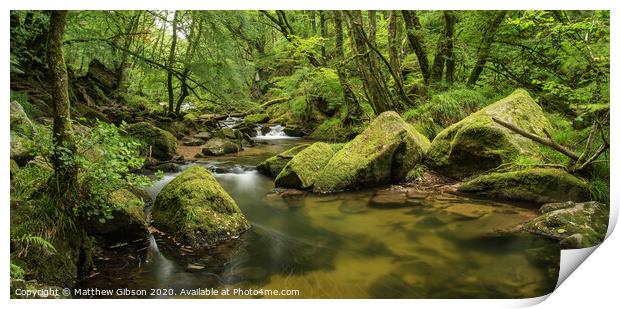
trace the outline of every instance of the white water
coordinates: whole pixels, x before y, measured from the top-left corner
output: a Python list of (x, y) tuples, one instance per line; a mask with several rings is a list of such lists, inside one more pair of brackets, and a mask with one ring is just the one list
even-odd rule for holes
[(257, 135), (254, 139), (262, 140), (266, 140), (287, 139), (295, 139), (298, 137), (292, 137), (287, 135), (284, 131), (285, 126), (279, 125), (275, 125), (277, 126), (270, 127), (270, 131), (265, 134), (262, 133), (262, 127), (257, 127)]

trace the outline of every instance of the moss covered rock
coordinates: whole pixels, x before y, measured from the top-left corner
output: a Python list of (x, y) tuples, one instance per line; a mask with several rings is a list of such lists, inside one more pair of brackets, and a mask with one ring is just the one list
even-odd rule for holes
[(165, 232), (172, 234), (178, 242), (193, 246), (211, 246), (221, 241), (230, 239), (239, 235), (250, 227), (249, 223), (235, 202), (216, 180), (206, 168), (199, 166), (194, 166), (187, 169), (165, 186), (157, 196), (152, 213), (153, 222), (156, 227)]
[(268, 114), (260, 113), (258, 114), (253, 114), (247, 115), (244, 119), (244, 123), (247, 124), (259, 124), (268, 122), (270, 118)]
[(316, 177), (327, 164), (337, 150), (332, 145), (321, 142), (317, 142), (307, 147), (291, 158), (289, 162), (285, 165), (275, 179), (275, 183), (276, 187), (299, 189), (307, 189), (313, 186), (315, 181)]
[(241, 145), (236, 140), (232, 140), (225, 138), (216, 137), (207, 141), (204, 145), (202, 149), (202, 154), (209, 156), (218, 156), (230, 153), (235, 153), (241, 151)]
[(538, 147), (534, 142), (513, 132), (494, 122), (491, 117), (497, 117), (502, 120), (513, 124), (529, 132), (539, 135), (544, 137), (544, 130), (551, 131), (551, 127), (542, 110), (534, 101), (525, 90), (517, 90), (509, 96), (486, 107), (441, 131), (434, 139), (428, 152), (426, 160), (427, 165), (446, 176), (459, 179), (484, 172), (511, 161), (518, 155), (536, 156)]
[(93, 220), (90, 225), (90, 232), (97, 235), (105, 236), (104, 240), (112, 242), (129, 241), (140, 239), (146, 239), (148, 235), (148, 225), (144, 211), (144, 201), (139, 197), (127, 189), (121, 189), (112, 193), (110, 197), (110, 202), (118, 208), (112, 212), (113, 218), (104, 222)]
[(257, 170), (262, 174), (271, 177), (276, 177), (282, 170), (287, 163), (297, 154), (301, 151), (307, 148), (310, 144), (304, 144), (302, 145), (296, 146), (281, 153), (277, 155), (271, 157), (262, 162), (257, 166)]
[(140, 122), (128, 126), (127, 129), (128, 134), (144, 142), (147, 152), (149, 151), (149, 147), (153, 147), (151, 153), (153, 157), (159, 160), (171, 160), (176, 153), (177, 142), (175, 137), (169, 132), (159, 128), (148, 122)]
[(608, 206), (597, 202), (592, 201), (581, 203), (570, 202), (546, 204), (541, 207), (542, 215), (523, 225), (524, 230), (535, 234), (554, 239), (559, 240), (562, 247), (571, 249), (576, 248), (582, 248), (594, 246), (599, 244), (604, 240), (607, 230), (609, 219), (609, 210)]
[(584, 201), (589, 199), (589, 190), (585, 182), (561, 169), (539, 168), (532, 168), (516, 171), (491, 173), (483, 175), (461, 184), (458, 188), (459, 192), (471, 193), (494, 198), (541, 203), (546, 203), (564, 201)]
[(29, 136), (33, 133), (34, 129), (33, 125), (31, 121), (24, 110), (21, 104), (16, 101), (12, 101), (10, 104), (10, 130), (13, 132), (24, 135)]
[(430, 144), (427, 138), (415, 130), (411, 125), (407, 123), (396, 113), (391, 111), (382, 113), (371, 123), (369, 127), (338, 151), (316, 178), (314, 190), (320, 192), (326, 192), (339, 191), (357, 188), (376, 186), (404, 180), (408, 171), (421, 162)]

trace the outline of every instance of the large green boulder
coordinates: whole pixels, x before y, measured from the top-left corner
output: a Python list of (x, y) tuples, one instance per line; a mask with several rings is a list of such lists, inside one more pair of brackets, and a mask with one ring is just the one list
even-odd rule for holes
[(202, 154), (209, 156), (218, 156), (226, 154), (239, 152), (241, 149), (241, 145), (236, 140), (232, 140), (225, 138), (218, 137), (214, 137), (205, 143), (202, 149)]
[(127, 132), (128, 134), (142, 141), (145, 145), (147, 153), (152, 146), (151, 154), (155, 159), (162, 160), (169, 160), (173, 158), (176, 153), (177, 142), (175, 137), (169, 132), (159, 128), (148, 122), (140, 122), (127, 126)]
[(362, 132), (335, 154), (315, 179), (314, 190), (318, 192), (329, 192), (360, 188), (377, 186), (404, 180), (408, 171), (421, 162), (429, 147), (430, 143), (428, 139), (403, 120), (396, 112), (389, 111), (381, 114)]
[(152, 213), (153, 225), (159, 229), (174, 236), (176, 241), (191, 246), (211, 246), (219, 242), (236, 237), (249, 228), (249, 223), (235, 202), (230, 196), (220, 185), (207, 169), (201, 166), (194, 166), (187, 169), (169, 183), (165, 185), (156, 198)]
[(314, 184), (316, 177), (327, 164), (339, 147), (336, 145), (332, 145), (321, 142), (317, 142), (302, 150), (296, 155), (291, 158), (289, 162), (285, 165), (275, 179), (275, 186), (284, 188), (303, 189), (311, 188)]
[(460, 192), (477, 194), (493, 198), (532, 202), (537, 203), (547, 203), (565, 201), (584, 201), (589, 199), (589, 190), (585, 182), (561, 169), (541, 168), (530, 168), (521, 170), (506, 172), (500, 172), (485, 174), (464, 183), (457, 188)]
[(493, 121), (491, 117), (496, 117), (504, 121), (515, 125), (527, 131), (540, 136), (545, 136), (544, 130), (551, 131), (551, 125), (544, 115), (540, 106), (536, 104), (525, 90), (517, 90), (510, 95), (488, 106), (441, 131), (433, 141), (427, 155), (426, 162), (428, 166), (446, 176), (459, 179), (481, 173), (497, 167), (512, 160), (518, 155), (536, 156), (538, 147), (535, 142), (515, 133)]
[(560, 245), (564, 248), (569, 249), (591, 247), (599, 244), (604, 240), (607, 230), (609, 219), (609, 209), (607, 205), (592, 201), (588, 202), (580, 203), (569, 202), (545, 204), (541, 209), (542, 215), (524, 224), (523, 229), (532, 233), (553, 239), (560, 240)]
[(271, 177), (276, 177), (282, 170), (287, 163), (296, 155), (303, 150), (309, 146), (309, 144), (302, 144), (289, 149), (277, 155), (271, 157), (262, 162), (257, 166), (257, 170), (262, 174)]

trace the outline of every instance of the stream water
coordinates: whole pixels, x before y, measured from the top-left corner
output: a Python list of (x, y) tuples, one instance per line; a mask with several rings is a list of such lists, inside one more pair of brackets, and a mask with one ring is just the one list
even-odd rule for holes
[[(264, 159), (305, 141), (298, 139), (268, 137), (264, 135), (265, 144), (248, 149), (239, 154), (206, 159), (202, 163), (213, 171), (216, 178), (235, 200), (252, 224), (252, 228), (238, 239), (209, 249), (193, 250), (179, 248), (163, 236), (155, 235), (147, 246), (144, 263), (99, 263), (99, 274), (85, 281), (82, 287), (146, 289), (154, 288), (171, 289), (242, 289), (299, 290), (298, 298), (519, 298), (541, 296), (552, 291), (556, 283), (560, 249), (553, 242), (523, 234), (503, 234), (497, 232), (536, 216), (535, 211), (522, 206), (451, 195), (390, 188), (383, 188), (330, 195), (296, 195), (285, 198), (273, 193), (273, 180), (259, 174), (254, 167)], [(154, 196), (177, 174), (167, 174), (148, 191)], [(129, 255), (138, 259), (140, 255)]]

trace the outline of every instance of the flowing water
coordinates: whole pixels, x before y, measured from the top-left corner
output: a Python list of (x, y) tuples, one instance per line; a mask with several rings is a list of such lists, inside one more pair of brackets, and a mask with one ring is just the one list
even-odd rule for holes
[[(422, 192), (400, 188), (382, 188), (330, 195), (293, 195), (284, 198), (273, 193), (273, 180), (258, 174), (254, 167), (264, 159), (305, 141), (298, 139), (271, 139), (266, 144), (247, 149), (238, 154), (215, 158), (195, 164), (203, 164), (212, 170), (216, 178), (235, 200), (252, 224), (252, 228), (237, 239), (213, 248), (196, 250), (180, 248), (158, 233), (151, 237), (144, 263), (99, 263), (100, 274), (85, 281), (83, 287), (150, 289), (219, 289), (228, 288), (282, 290), (299, 290), (298, 298), (519, 298), (545, 295), (553, 290), (558, 271), (559, 249), (554, 243), (528, 235), (498, 232), (536, 216), (535, 210), (509, 204), (438, 193)], [(178, 174), (167, 174), (148, 191), (154, 196)]]

